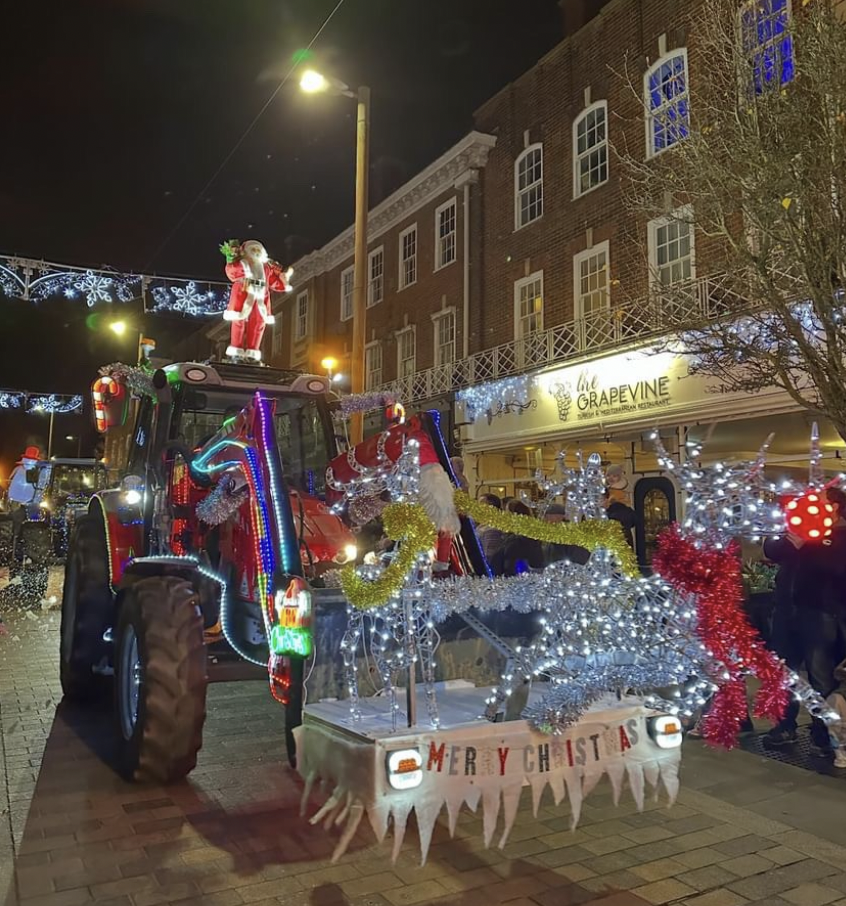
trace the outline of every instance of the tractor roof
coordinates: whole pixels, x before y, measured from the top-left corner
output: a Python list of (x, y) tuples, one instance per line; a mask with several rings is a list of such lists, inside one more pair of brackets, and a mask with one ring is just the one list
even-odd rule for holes
[(326, 395), (330, 388), (329, 377), (272, 368), (258, 365), (215, 363), (177, 363), (169, 365), (164, 368), (170, 382), (180, 381), (196, 387), (204, 385), (253, 391), (259, 389), (274, 392), (287, 392), (314, 395)]

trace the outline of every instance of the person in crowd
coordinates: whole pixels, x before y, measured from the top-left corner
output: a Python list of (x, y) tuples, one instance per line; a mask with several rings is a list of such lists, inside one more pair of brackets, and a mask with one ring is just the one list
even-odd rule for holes
[(830, 742), (834, 752), (834, 767), (840, 769), (846, 769), (846, 659), (835, 668), (834, 676), (838, 684), (837, 688), (827, 697), (827, 704), (840, 716), (840, 724), (832, 727), (829, 731)]
[(463, 458), (453, 455), (450, 459), (450, 463), (459, 489), (465, 492), (469, 492), (469, 484), (464, 472), (465, 466)]
[[(550, 542), (543, 545), (544, 561), (546, 565), (565, 560), (582, 565), (586, 564), (590, 556), (590, 551), (576, 545), (564, 544)], [(544, 515), (544, 519), (547, 523), (560, 524), (566, 521), (566, 509), (564, 505), (558, 504), (552, 504), (547, 509)]]
[[(835, 669), (846, 657), (846, 517), (846, 494), (838, 487), (826, 491), (827, 502), (834, 508), (835, 524), (830, 538), (821, 543), (807, 542), (790, 531), (782, 538), (765, 541), (764, 555), (780, 566), (776, 580), (775, 609), (773, 621), (773, 648), (791, 669), (796, 670), (803, 662), (811, 686), (825, 697), (836, 687)], [(771, 745), (782, 745), (795, 741), (798, 704), (791, 701), (783, 721), (766, 735), (765, 742)], [(830, 751), (829, 734), (824, 723), (815, 717), (811, 726), (811, 738), (816, 755)]]
[[(504, 533), (498, 528), (491, 526), (483, 526), (478, 531), (478, 536), (486, 559), (494, 576), (501, 575), (503, 570), (502, 556)], [(481, 502), (498, 510), (502, 510), (502, 501), (497, 495), (489, 493), (483, 495), (479, 498)]]
[[(502, 557), (503, 563), (503, 576), (514, 576), (530, 570), (538, 570), (544, 567), (544, 554), (541, 542), (515, 533), (507, 533), (503, 539)], [(507, 506), (507, 511), (516, 515), (531, 517), (532, 513), (528, 506), (520, 500), (512, 499)]]
[(605, 488), (604, 497), (607, 518), (617, 521), (621, 526), (626, 540), (630, 547), (634, 550), (634, 538), (633, 531), (636, 524), (636, 513), (626, 502), (623, 492), (610, 488)]

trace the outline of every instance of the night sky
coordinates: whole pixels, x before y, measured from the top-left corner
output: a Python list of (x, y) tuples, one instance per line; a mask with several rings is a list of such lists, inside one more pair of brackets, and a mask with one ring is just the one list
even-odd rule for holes
[[(305, 97), (291, 79), (177, 231), (176, 227), (290, 67), (295, 52), (309, 43), (338, 0), (29, 0), (4, 9), (0, 70), (4, 104), (0, 141), (0, 252), (67, 263), (222, 279), (218, 242), (229, 237), (262, 239), (275, 259), (290, 261), (328, 240), (352, 222), (354, 190), (354, 102), (342, 97)], [(524, 71), (560, 40), (560, 13), (554, 0), (345, 0), (314, 45), (311, 64), (351, 84), (372, 86), (371, 203), (376, 204), (470, 129), (473, 108)], [(86, 392), (99, 364), (131, 355), (130, 345), (101, 332), (112, 312), (86, 310), (84, 303), (57, 301), (35, 306), (1, 298), (0, 386), (62, 392)], [(32, 417), (23, 424), (0, 413), (0, 475), (21, 443), (40, 432)], [(185, 326), (150, 317), (143, 326), (165, 355), (168, 334)]]

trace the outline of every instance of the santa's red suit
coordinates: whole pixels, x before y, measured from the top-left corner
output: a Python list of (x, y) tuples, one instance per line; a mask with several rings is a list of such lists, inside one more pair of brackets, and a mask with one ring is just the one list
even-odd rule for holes
[(453, 538), (462, 530), (453, 497), (455, 488), (440, 463), (434, 446), (418, 417), (413, 416), (403, 424), (391, 426), (384, 434), (371, 437), (358, 445), (352, 450), (333, 459), (327, 470), (327, 501), (331, 503), (339, 502), (343, 495), (332, 490), (336, 482), (351, 482), (359, 473), (356, 465), (370, 468), (384, 464), (384, 459), (396, 463), (410, 439), (417, 441), (420, 467), (419, 486), (419, 501), (438, 531), (435, 570), (442, 571), (448, 569)]
[(240, 256), (226, 265), (226, 275), (234, 284), (224, 319), (231, 322), (231, 341), (227, 351), (227, 356), (261, 361), (261, 342), (266, 325), (275, 323), (272, 313), (270, 291), (289, 292), (293, 289), (289, 282), (293, 269), (283, 270), (279, 265), (269, 260), (267, 253), (262, 244), (254, 240), (243, 243)]

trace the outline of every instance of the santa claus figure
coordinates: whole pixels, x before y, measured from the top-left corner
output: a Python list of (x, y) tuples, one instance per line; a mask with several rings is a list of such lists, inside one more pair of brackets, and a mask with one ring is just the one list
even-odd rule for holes
[(226, 275), (234, 284), (224, 319), (231, 322), (231, 341), (226, 353), (229, 357), (261, 362), (261, 343), (265, 327), (275, 322), (271, 307), (271, 292), (289, 292), (293, 289), (290, 283), (293, 267), (283, 271), (280, 265), (270, 259), (263, 245), (255, 240), (249, 240), (241, 244), (233, 239), (222, 244), (220, 248), (226, 259)]

